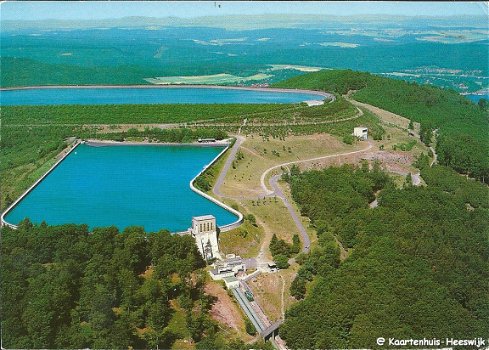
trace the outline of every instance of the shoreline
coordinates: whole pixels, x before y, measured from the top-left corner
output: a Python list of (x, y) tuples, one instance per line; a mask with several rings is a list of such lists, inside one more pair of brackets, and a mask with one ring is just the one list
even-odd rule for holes
[(298, 89), (276, 88), (237, 86), (210, 85), (198, 84), (172, 84), (160, 85), (152, 84), (144, 85), (139, 85), (44, 85), (34, 86), (14, 87), (0, 88), (0, 91), (17, 91), (21, 90), (50, 89), (122, 89), (126, 88), (137, 89), (174, 89), (183, 88), (206, 89), (244, 90), (253, 91), (273, 92), (290, 93), (306, 93), (320, 96), (334, 100), (335, 98), (333, 94), (322, 91), (314, 90)]
[[(16, 230), (18, 226), (5, 220), (5, 216), (12, 210), (31, 192), (80, 145), (84, 144), (88, 146), (95, 147), (126, 146), (168, 146), (166, 147), (183, 146), (214, 147), (224, 147), (220, 153), (200, 170), (190, 181), (189, 185), (190, 189), (206, 199), (223, 208), (233, 214), (237, 216), (237, 220), (228, 224), (218, 227), (222, 233), (240, 225), (244, 219), (243, 214), (215, 198), (203, 192), (197, 188), (193, 184), (198, 177), (218, 160), (229, 148), (233, 140), (229, 138), (215, 142), (203, 143), (152, 143), (145, 141), (140, 142), (130, 141), (123, 141), (121, 142), (109, 140), (76, 140), (64, 150), (67, 152), (59, 159), (39, 178), (8, 207), (0, 214), (0, 226), (6, 226)], [(187, 231), (176, 231), (171, 234), (182, 234)]]

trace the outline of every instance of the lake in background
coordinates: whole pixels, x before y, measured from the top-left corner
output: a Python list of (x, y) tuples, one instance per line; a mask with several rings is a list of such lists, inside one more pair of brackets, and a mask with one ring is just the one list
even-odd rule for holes
[(105, 104), (227, 104), (231, 103), (240, 104), (265, 104), (288, 103), (297, 103), (309, 100), (323, 100), (324, 96), (298, 92), (284, 92), (253, 90), (205, 88), (194, 88), (190, 87), (172, 88), (151, 87), (147, 88), (95, 88), (40, 88), (12, 90), (5, 90), (0, 92), (1, 100), (1, 105), (51, 105), (74, 104), (88, 105)]
[(8, 223), (17, 224), (26, 217), (36, 224), (45, 221), (51, 225), (70, 223), (88, 224), (90, 228), (113, 225), (121, 229), (134, 225), (143, 226), (147, 232), (165, 229), (174, 232), (185, 230), (190, 227), (192, 217), (210, 214), (215, 216), (219, 227), (238, 220), (235, 215), (192, 191), (189, 186), (189, 182), (199, 171), (222, 151), (223, 147), (141, 145), (135, 146), (109, 146), (95, 147), (81, 144), (67, 157), (16, 206), (5, 218)]
[(477, 104), (478, 104), (479, 100), (483, 98), (489, 100), (489, 94), (482, 95), (476, 94), (466, 94), (468, 95), (463, 95), (467, 98), (473, 102)]

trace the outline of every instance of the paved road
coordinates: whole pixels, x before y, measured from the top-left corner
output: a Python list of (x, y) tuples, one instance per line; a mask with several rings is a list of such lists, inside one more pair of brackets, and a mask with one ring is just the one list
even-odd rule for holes
[(234, 144), (223, 167), (215, 184), (212, 190), (215, 195), (223, 197), (223, 196), (220, 190), (222, 185), (223, 185), (226, 175), (231, 167), (232, 163), (235, 159), (237, 153), (241, 144), (244, 142), (245, 138), (241, 136), (237, 136), (236, 142)]
[(280, 198), (283, 202), (292, 218), (302, 238), (302, 246), (303, 244), (302, 250), (304, 253), (308, 253), (310, 249), (311, 242), (306, 230), (301, 221), (295, 210), (284, 194), (282, 190), (278, 184), (278, 181), (281, 175), (274, 175), (270, 180), (270, 184), (276, 196)]
[(373, 146), (372, 142), (368, 140), (368, 146), (364, 148), (359, 150), (341, 153), (337, 153), (329, 155), (323, 156), (302, 160), (288, 162), (276, 165), (269, 168), (262, 174), (260, 180), (261, 186), (264, 191), (267, 195), (272, 195), (274, 191), (270, 191), (267, 187), (265, 183), (265, 179), (268, 174), (272, 171), (279, 168), (284, 167), (295, 164), (305, 163), (313, 161), (321, 160), (341, 156), (346, 156), (350, 155), (364, 152), (370, 150)]

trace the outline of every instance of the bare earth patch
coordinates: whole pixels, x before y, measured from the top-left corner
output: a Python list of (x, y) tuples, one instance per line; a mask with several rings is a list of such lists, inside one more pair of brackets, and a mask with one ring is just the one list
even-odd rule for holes
[[(255, 299), (271, 322), (275, 322), (283, 317), (282, 310), (287, 310), (297, 300), (290, 295), (290, 285), (295, 277), (298, 266), (295, 264), (286, 270), (281, 270), (276, 273), (266, 274), (262, 274), (248, 282), (248, 285), (252, 290)], [(284, 296), (282, 300), (282, 289), (284, 292)], [(285, 281), (285, 287), (283, 284)]]
[(253, 338), (246, 333), (243, 316), (237, 305), (232, 300), (223, 287), (215, 282), (211, 281), (205, 285), (205, 292), (210, 295), (217, 297), (210, 312), (212, 318), (214, 319), (224, 326), (238, 333), (239, 337), (244, 340), (247, 341)]

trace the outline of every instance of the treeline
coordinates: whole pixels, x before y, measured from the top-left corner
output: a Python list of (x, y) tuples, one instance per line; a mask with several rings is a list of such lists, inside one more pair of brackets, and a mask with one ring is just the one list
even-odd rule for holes
[[(304, 213), (310, 217), (318, 232), (319, 247), (299, 260), (302, 265), (291, 287), (291, 293), (298, 299), (305, 298), (287, 311), (285, 323), (281, 326), (280, 334), (290, 348), (376, 348), (377, 337), (407, 339), (451, 337), (465, 339), (489, 336), (489, 247), (487, 243), (489, 220), (487, 201), (489, 194), (486, 186), (472, 180), (467, 180), (445, 167), (424, 168), (422, 172), (429, 186), (397, 189), (382, 171), (343, 166), (319, 171), (311, 171), (291, 176), (292, 193)], [(351, 254), (341, 263), (337, 239), (343, 247), (353, 247)], [(467, 203), (464, 193), (480, 192), (478, 200)], [(377, 190), (379, 205), (371, 210), (368, 205)], [(476, 205), (482, 197), (486, 198), (485, 204)]]
[(72, 124), (136, 124), (159, 123), (188, 123), (199, 120), (225, 119), (225, 122), (236, 121), (241, 121), (244, 117), (258, 113), (267, 113), (289, 108), (291, 104), (138, 104), (122, 104), (118, 105), (59, 105), (37, 106), (2, 106), (2, 112), (3, 122), (7, 125)]
[(351, 90), (359, 90), (353, 95), (356, 100), (374, 105), (401, 115), (421, 124), (423, 141), (428, 144), (436, 141), (436, 149), (440, 164), (449, 166), (458, 172), (474, 177), (484, 182), (489, 181), (489, 150), (488, 133), (489, 129), (487, 108), (476, 105), (453, 90), (445, 90), (440, 88), (381, 77), (361, 72), (325, 70), (301, 76), (276, 84), (277, 87), (301, 88), (323, 90), (344, 94)]
[(269, 246), (270, 251), (275, 262), (277, 267), (280, 269), (285, 269), (289, 267), (288, 259), (293, 255), (299, 253), (300, 249), (300, 240), (298, 235), (294, 234), (292, 238), (292, 244), (287, 243), (286, 241), (277, 237), (276, 234), (273, 234)]
[(197, 141), (200, 138), (212, 138), (218, 140), (222, 140), (228, 137), (227, 133), (220, 129), (212, 128), (200, 128), (196, 129), (184, 128), (165, 129), (155, 128), (147, 128), (143, 130), (140, 130), (133, 128), (126, 131), (106, 133), (104, 134), (97, 134), (96, 138), (107, 139), (118, 141), (123, 141), (135, 138), (144, 138), (151, 142), (185, 143), (189, 143)]
[[(166, 231), (148, 234), (138, 227), (130, 227), (121, 233), (114, 227), (96, 229), (90, 234), (85, 225), (48, 226), (44, 224), (35, 227), (26, 219), (16, 231), (6, 228), (2, 228), (1, 271), (2, 344), (8, 348), (112, 348), (116, 349), (139, 348), (170, 348), (176, 340), (184, 338), (197, 344), (197, 348), (243, 348), (242, 342), (223, 339), (218, 333), (219, 327), (208, 315), (214, 299), (204, 292), (205, 272), (200, 268), (205, 265), (191, 236), (172, 235)], [(177, 313), (184, 322), (172, 322)]]

